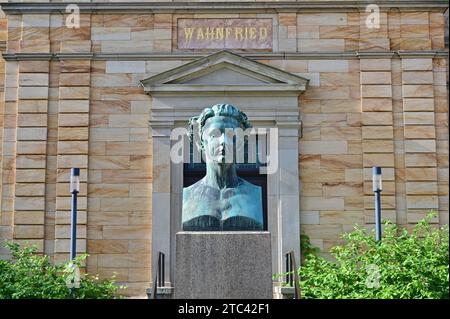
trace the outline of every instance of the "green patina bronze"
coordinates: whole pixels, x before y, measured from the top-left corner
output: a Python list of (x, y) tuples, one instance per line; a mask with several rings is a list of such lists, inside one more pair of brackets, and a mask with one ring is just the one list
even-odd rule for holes
[(200, 140), (198, 146), (206, 156), (206, 175), (198, 182), (183, 189), (182, 228), (186, 231), (226, 231), (263, 230), (262, 192), (261, 187), (252, 184), (237, 176), (234, 155), (230, 161), (225, 153), (232, 147), (236, 140), (235, 135), (231, 136), (229, 132), (239, 128), (245, 130), (251, 126), (246, 115), (234, 106), (227, 104), (217, 104), (209, 108), (205, 108), (199, 116), (190, 119), (190, 127), (192, 132), (197, 123)]

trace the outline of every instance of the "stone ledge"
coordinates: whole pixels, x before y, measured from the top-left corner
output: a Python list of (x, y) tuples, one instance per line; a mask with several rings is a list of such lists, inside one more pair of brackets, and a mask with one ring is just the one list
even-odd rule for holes
[(51, 60), (55, 56), (51, 53), (3, 53), (2, 55), (6, 62), (7, 61), (22, 61), (20, 60), (32, 61), (36, 60), (43, 61), (47, 61)]
[[(330, 10), (334, 12), (366, 11), (367, 1), (357, 1), (339, 0), (337, 1), (320, 1), (276, 2), (272, 1), (264, 2), (184, 2), (141, 2), (131, 3), (127, 2), (107, 3), (96, 3), (72, 2), (80, 7), (80, 12), (86, 13), (93, 12), (119, 13), (126, 12), (177, 13), (190, 12), (194, 11), (199, 13), (215, 11), (226, 12), (263, 12), (265, 13), (274, 12), (320, 12)], [(423, 0), (409, 0), (405, 1), (399, 0), (384, 0), (375, 2), (383, 10), (388, 10), (391, 8), (397, 8), (403, 11), (435, 11), (444, 12), (448, 6), (448, 1), (444, 0), (429, 1)], [(59, 13), (64, 14), (68, 3), (47, 3), (9, 2), (1, 5), (3, 11), (8, 14)]]
[(293, 287), (283, 286), (281, 287), (280, 288), (280, 293), (282, 297), (282, 299), (294, 299), (295, 292), (295, 288)]
[[(94, 53), (90, 52), (70, 53), (3, 53), (3, 57), (6, 61), (57, 60), (115, 60), (130, 61), (143, 60), (147, 61), (154, 60), (184, 60), (188, 61), (200, 58), (217, 51), (201, 53), (186, 52), (145, 54), (146, 53)], [(444, 58), (448, 58), (448, 50), (407, 51), (406, 51), (370, 52), (351, 51), (345, 52), (305, 52), (299, 53), (277, 52), (235, 52), (238, 54), (245, 57), (253, 59), (276, 60), (280, 59), (285, 60), (307, 60), (311, 59), (315, 60), (328, 59), (369, 59), (401, 57)]]
[[(174, 288), (175, 287), (158, 287), (157, 290), (157, 295), (155, 299), (171, 299), (173, 294)], [(148, 299), (152, 299), (153, 289), (151, 288), (147, 288), (146, 292), (148, 297)]]

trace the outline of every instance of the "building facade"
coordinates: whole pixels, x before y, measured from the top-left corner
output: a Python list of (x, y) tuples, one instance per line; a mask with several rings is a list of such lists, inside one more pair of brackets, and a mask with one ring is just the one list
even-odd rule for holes
[[(351, 230), (355, 222), (372, 229), (374, 221), (371, 166), (381, 166), (383, 171), (382, 216), (402, 226), (411, 226), (433, 209), (437, 211), (436, 226), (448, 223), (449, 214), (448, 129), (448, 51), (445, 38), (447, 1), (404, 0), (382, 1), (368, 7), (366, 1), (299, 1), (206, 2), (150, 1), (134, 2), (94, 1), (71, 4), (59, 1), (2, 2), (0, 17), (1, 80), (0, 181), (0, 241), (30, 242), (58, 263), (68, 259), (70, 236), (70, 209), (69, 174), (72, 167), (81, 168), (78, 225), (78, 250), (89, 254), (85, 270), (105, 277), (117, 272), (118, 281), (128, 286), (125, 294), (142, 297), (153, 280), (156, 251), (166, 253), (166, 285), (173, 285), (174, 235), (180, 228), (180, 193), (183, 186), (183, 165), (171, 162), (172, 132), (176, 127), (187, 127), (188, 118), (212, 103), (231, 103), (245, 111), (256, 127), (278, 128), (278, 171), (267, 176), (267, 228), (272, 234), (273, 271), (283, 271), (284, 253), (294, 250), (299, 257), (300, 233), (306, 233), (325, 256), (331, 247), (341, 243), (340, 234)], [(1, 247), (0, 258), (9, 258), (8, 251)]]

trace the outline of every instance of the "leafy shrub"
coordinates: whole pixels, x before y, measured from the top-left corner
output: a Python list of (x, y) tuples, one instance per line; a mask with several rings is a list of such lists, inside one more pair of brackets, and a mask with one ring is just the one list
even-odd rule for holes
[(438, 299), (449, 298), (449, 230), (448, 225), (438, 228), (431, 227), (430, 220), (434, 215), (433, 213), (426, 218), (420, 221), (411, 232), (397, 226), (388, 221), (384, 223), (383, 237), (380, 243), (375, 240), (374, 231), (370, 232), (356, 225), (354, 232), (342, 235), (346, 241), (345, 245), (333, 247), (330, 252), (334, 260), (332, 261), (313, 253), (307, 254), (304, 263), (299, 270), (301, 294), (301, 298), (311, 298), (332, 299), (345, 298), (416, 299), (429, 298)]
[(305, 234), (301, 234), (300, 237), (300, 241), (301, 259), (301, 264), (303, 264), (308, 257), (309, 256), (313, 255), (317, 255), (320, 251), (321, 250), (317, 247), (316, 247), (311, 244), (309, 236)]
[(73, 282), (72, 280), (75, 276), (74, 265), (79, 267), (88, 255), (77, 256), (73, 263), (69, 262), (58, 265), (51, 265), (49, 257), (36, 254), (37, 247), (31, 246), (21, 247), (15, 243), (6, 243), (6, 247), (10, 248), (13, 260), (0, 260), (0, 299), (19, 299), (23, 298), (48, 299), (66, 299), (73, 298), (77, 299), (88, 298), (94, 299), (113, 298), (119, 298), (122, 296), (117, 295), (117, 290), (124, 287), (117, 286), (114, 281), (114, 277), (100, 282), (98, 278), (87, 274), (82, 274), (79, 279), (79, 287), (70, 289), (69, 288)]

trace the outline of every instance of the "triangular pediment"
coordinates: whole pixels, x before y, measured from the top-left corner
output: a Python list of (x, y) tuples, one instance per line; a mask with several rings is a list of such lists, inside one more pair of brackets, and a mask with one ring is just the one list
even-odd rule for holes
[(260, 84), (273, 83), (270, 78), (262, 77), (260, 74), (249, 71), (244, 73), (241, 69), (234, 66), (229, 63), (223, 62), (206, 71), (209, 72), (197, 72), (170, 82), (172, 84), (200, 84), (207, 85), (211, 84), (222, 85), (232, 85), (237, 83), (246, 84)]
[(304, 78), (267, 65), (228, 51), (221, 51), (194, 61), (145, 79), (141, 81), (146, 93), (180, 92), (219, 92), (229, 91), (252, 92), (260, 91), (271, 92), (276, 91), (303, 92), (307, 87), (309, 80)]

